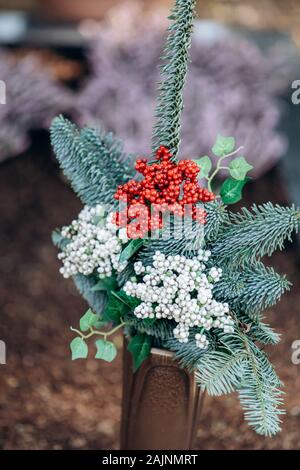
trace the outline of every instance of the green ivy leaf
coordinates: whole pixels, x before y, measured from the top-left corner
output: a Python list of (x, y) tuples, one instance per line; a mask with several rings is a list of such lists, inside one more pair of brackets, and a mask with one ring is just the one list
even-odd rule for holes
[(86, 343), (83, 338), (77, 337), (71, 341), (70, 345), (72, 356), (72, 360), (75, 360), (81, 358), (87, 358), (88, 354), (88, 347)]
[(193, 161), (199, 166), (200, 170), (199, 175), (197, 175), (201, 178), (206, 178), (208, 177), (212, 167), (212, 163), (211, 159), (207, 156), (204, 156), (199, 159)]
[(93, 326), (94, 326), (95, 329), (100, 329), (104, 326), (107, 325), (108, 321), (107, 320), (103, 320), (103, 318), (98, 315), (97, 314), (97, 318)]
[(110, 292), (109, 294), (108, 292), (108, 301), (105, 307), (103, 314), (103, 320), (106, 321), (113, 322), (117, 324), (119, 324), (121, 320), (121, 318), (128, 309), (128, 307), (116, 296), (114, 292)]
[(117, 324), (121, 323), (121, 319), (127, 311), (132, 310), (138, 305), (142, 302), (137, 298), (126, 295), (123, 290), (117, 292), (113, 291), (108, 293), (108, 301), (104, 310), (102, 319), (106, 322), (111, 321)]
[(155, 318), (145, 318), (147, 319), (143, 319), (143, 325), (149, 326), (153, 326), (156, 323), (157, 319)]
[(136, 307), (141, 303), (141, 300), (137, 298), (132, 296), (129, 296), (122, 290), (118, 292), (112, 292), (113, 297), (114, 296), (122, 302), (127, 306), (129, 310), (133, 310)]
[(253, 166), (248, 163), (244, 157), (240, 157), (231, 161), (229, 165), (229, 170), (230, 174), (234, 179), (239, 180), (244, 180), (247, 174), (252, 168), (253, 170)]
[(212, 148), (212, 151), (216, 156), (221, 157), (227, 155), (233, 151), (235, 147), (235, 141), (234, 137), (227, 137), (220, 135), (218, 135), (216, 142)]
[(241, 200), (242, 196), (242, 191), (245, 185), (250, 179), (251, 178), (245, 178), (245, 179), (241, 181), (230, 178), (229, 178), (224, 181), (224, 182), (221, 188), (220, 194), (223, 202), (225, 203), (223, 204), (233, 204)]
[(95, 323), (99, 318), (99, 316), (94, 313), (91, 309), (88, 309), (84, 315), (80, 318), (80, 330), (84, 332), (90, 329)]
[(128, 349), (132, 355), (133, 361), (133, 367), (134, 373), (138, 369), (147, 357), (149, 357), (151, 349), (151, 337), (145, 334), (141, 334), (133, 337), (130, 341), (128, 345)]
[(101, 291), (109, 291), (113, 290), (117, 287), (117, 283), (115, 278), (113, 277), (107, 277), (109, 278), (104, 278), (99, 280), (95, 286), (90, 290), (94, 292)]
[(117, 350), (115, 345), (111, 342), (102, 339), (98, 339), (95, 343), (97, 350), (95, 357), (97, 359), (101, 359), (108, 362), (112, 362), (115, 358), (117, 354)]
[(127, 261), (143, 246), (144, 242), (144, 240), (142, 239), (135, 239), (130, 241), (121, 253), (119, 258), (119, 262), (122, 263)]

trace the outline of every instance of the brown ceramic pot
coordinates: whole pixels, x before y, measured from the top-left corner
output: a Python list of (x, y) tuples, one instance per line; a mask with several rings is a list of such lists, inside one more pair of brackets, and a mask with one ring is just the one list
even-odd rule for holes
[(125, 345), (124, 352), (122, 421), (121, 430), (121, 450), (188, 450), (192, 448), (203, 398), (200, 390), (196, 383), (194, 374), (180, 367), (178, 362), (174, 360), (172, 352), (153, 348), (150, 356), (135, 373), (133, 373), (131, 357)]

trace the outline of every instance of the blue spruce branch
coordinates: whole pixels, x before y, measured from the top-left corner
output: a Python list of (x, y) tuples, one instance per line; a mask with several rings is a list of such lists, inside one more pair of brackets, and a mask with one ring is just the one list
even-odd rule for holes
[(168, 35), (166, 47), (162, 59), (164, 63), (161, 72), (161, 80), (160, 91), (156, 111), (156, 116), (157, 120), (153, 131), (152, 148), (154, 155), (159, 146), (164, 145), (170, 149), (175, 160), (179, 151), (180, 139), (181, 115), (183, 108), (183, 91), (186, 79), (189, 56), (188, 51), (190, 47), (196, 0), (177, 0), (171, 14), (170, 18), (172, 22), (168, 29)]
[[(153, 239), (144, 245), (144, 247), (139, 254), (139, 259), (144, 263), (150, 265), (152, 264), (153, 257), (156, 251), (160, 251), (167, 256), (179, 254), (191, 258), (197, 253), (199, 249), (204, 247), (207, 233), (211, 235), (212, 238), (219, 233), (224, 216), (223, 211), (219, 205), (217, 205), (214, 220), (204, 226), (201, 224), (187, 217), (183, 218), (175, 218), (169, 222), (166, 222), (162, 232), (162, 238)], [(206, 204), (205, 209), (214, 212), (212, 207), (207, 208), (208, 204)]]
[(232, 354), (227, 352), (215, 351), (208, 352), (197, 362), (197, 372), (196, 376), (199, 383), (203, 389), (207, 391), (209, 395), (215, 396), (213, 395), (219, 396), (224, 394), (228, 394), (238, 389), (244, 370), (244, 366), (247, 355), (246, 350), (242, 349)]
[(208, 349), (202, 349), (197, 346), (195, 339), (195, 331), (190, 331), (189, 341), (186, 343), (182, 343), (177, 340), (173, 335), (165, 341), (164, 346), (165, 348), (170, 350), (174, 353), (176, 358), (182, 366), (191, 371), (194, 371), (202, 357), (206, 356), (206, 354), (213, 353), (216, 346), (216, 340), (214, 335), (209, 332), (205, 333), (209, 341), (209, 345)]
[(58, 160), (63, 171), (71, 183), (73, 188), (84, 203), (92, 206), (99, 203), (108, 204), (112, 204), (114, 200), (113, 195), (118, 185), (122, 184), (132, 177), (135, 171), (126, 164), (126, 161), (129, 157), (124, 154), (121, 143), (114, 138), (112, 134), (106, 134), (101, 131), (89, 128), (84, 128), (80, 130), (72, 123), (68, 120), (60, 116), (53, 121), (51, 128), (51, 136), (52, 144)]
[(283, 400), (282, 398), (283, 392), (279, 389), (282, 385), (277, 376), (265, 353), (259, 350), (253, 343), (248, 350), (249, 356), (244, 370), (243, 379), (243, 385), (239, 392), (239, 398), (245, 414), (245, 418), (258, 434), (269, 437), (278, 433), (281, 429), (280, 425), (281, 421), (281, 415), (285, 413), (282, 408)]
[(245, 208), (238, 214), (231, 214), (231, 222), (212, 248), (213, 255), (222, 263), (236, 265), (234, 266), (252, 263), (266, 255), (271, 256), (276, 249), (283, 249), (285, 240), (291, 241), (293, 232), (298, 232), (300, 220), (300, 211), (294, 207), (283, 207), (270, 202), (259, 206), (253, 205), (252, 212)]
[(208, 203), (207, 202), (204, 206), (207, 214), (206, 219), (206, 223), (204, 228), (205, 236), (205, 241), (207, 245), (217, 240), (226, 226), (229, 220), (229, 216), (228, 213), (227, 208), (220, 200), (215, 200), (215, 201)]
[(96, 285), (99, 281), (99, 279), (93, 275), (89, 276), (85, 276), (81, 274), (79, 274), (73, 277), (74, 282), (79, 292), (89, 305), (94, 312), (100, 315), (102, 314), (107, 300), (107, 295), (105, 291), (94, 291), (92, 290)]
[(290, 289), (291, 284), (286, 278), (286, 276), (282, 276), (275, 272), (274, 268), (266, 267), (262, 262), (257, 262), (254, 266), (245, 267), (243, 270), (225, 269), (222, 278), (214, 287), (214, 296), (221, 301), (228, 301), (232, 309), (247, 313), (251, 319), (256, 318), (258, 314), (267, 308), (276, 304), (280, 299), (284, 292)]
[(276, 333), (276, 331), (267, 324), (261, 321), (256, 322), (258, 323), (253, 323), (250, 330), (250, 335), (253, 340), (265, 345), (277, 345), (281, 338), (280, 334)]
[(124, 320), (129, 328), (134, 328), (137, 332), (142, 334), (145, 333), (155, 338), (161, 342), (165, 341), (173, 336), (173, 329), (175, 328), (176, 324), (164, 319), (152, 322), (151, 320), (147, 321), (139, 319), (131, 312), (127, 312), (124, 318)]
[(243, 272), (244, 289), (236, 300), (236, 303), (240, 309), (246, 312), (250, 317), (255, 318), (257, 314), (261, 312), (265, 309), (274, 305), (279, 301), (284, 292), (290, 290), (291, 284), (286, 278), (286, 276), (282, 276), (275, 272), (273, 268), (265, 267), (263, 263), (259, 263), (253, 267), (246, 268)]
[(234, 336), (221, 335), (221, 342), (223, 347), (216, 351), (209, 352), (198, 361), (197, 368), (197, 379), (201, 387), (211, 395), (221, 395), (238, 390), (241, 404), (245, 413), (245, 418), (258, 434), (270, 437), (280, 431), (280, 416), (285, 412), (281, 409), (283, 392), (279, 389), (282, 385), (267, 357), (247, 336), (237, 332)]

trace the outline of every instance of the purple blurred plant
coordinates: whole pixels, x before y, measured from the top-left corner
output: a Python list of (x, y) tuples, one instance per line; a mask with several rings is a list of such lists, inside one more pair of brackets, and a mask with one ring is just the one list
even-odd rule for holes
[(22, 59), (17, 60), (4, 50), (0, 50), (0, 80), (5, 83), (6, 104), (0, 104), (0, 161), (16, 155), (26, 150), (30, 143), (29, 134), (29, 130), (44, 128), (48, 128), (51, 121), (58, 113), (70, 110), (72, 101), (70, 92), (52, 78), (49, 72), (42, 68), (41, 63), (32, 56), (28, 56)]
[[(212, 146), (217, 134), (236, 135), (237, 145), (243, 145), (245, 155), (255, 168), (255, 176), (259, 176), (274, 165), (286, 150), (286, 139), (275, 130), (281, 116), (277, 99), (288, 82), (287, 73), (283, 73), (278, 60), (265, 57), (257, 47), (247, 40), (239, 38), (231, 39), (227, 38), (217, 42), (204, 41), (196, 36), (191, 49), (191, 62), (185, 94), (185, 108), (183, 114), (183, 123), (181, 156), (192, 158), (206, 154)], [(77, 119), (80, 124), (97, 124), (101, 122), (107, 130), (112, 130), (125, 141), (126, 151), (148, 156), (150, 152), (151, 130), (154, 117), (155, 100), (158, 78), (157, 65), (162, 48), (164, 37), (159, 27), (154, 31), (143, 31), (122, 39), (112, 30), (110, 35), (107, 31), (91, 44), (90, 53), (91, 75), (83, 86), (77, 107)]]

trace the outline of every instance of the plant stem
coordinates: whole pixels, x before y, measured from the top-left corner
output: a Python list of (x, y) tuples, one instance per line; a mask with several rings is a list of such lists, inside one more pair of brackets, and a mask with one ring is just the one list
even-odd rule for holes
[(71, 331), (72, 331), (79, 335), (83, 339), (87, 339), (93, 336), (94, 335), (98, 335), (103, 336), (106, 341), (107, 337), (112, 335), (115, 333), (124, 326), (127, 323), (123, 322), (121, 323), (112, 329), (106, 332), (97, 330), (94, 330), (92, 327), (90, 333), (86, 334), (87, 335), (84, 334), (79, 330), (72, 327), (70, 327)]
[(208, 189), (211, 193), (212, 189), (212, 188), (211, 184), (214, 178), (221, 169), (228, 169), (228, 167), (225, 167), (221, 165), (221, 162), (226, 158), (231, 157), (235, 155), (240, 152), (243, 148), (243, 146), (240, 147), (234, 151), (219, 158), (216, 168), (208, 179)]

